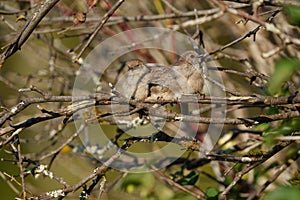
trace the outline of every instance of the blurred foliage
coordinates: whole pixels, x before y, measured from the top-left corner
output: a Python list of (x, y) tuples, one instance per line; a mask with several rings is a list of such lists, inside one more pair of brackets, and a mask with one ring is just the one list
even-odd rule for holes
[(199, 177), (199, 174), (197, 172), (193, 171), (190, 172), (186, 175), (183, 174), (185, 173), (181, 170), (179, 171), (178, 171), (173, 174), (171, 174), (173, 180), (180, 184), (181, 185), (195, 185)]
[(284, 121), (277, 126), (270, 127), (270, 126), (264, 130), (264, 134), (266, 145), (270, 147), (276, 143), (277, 142), (275, 138), (282, 135), (282, 136), (287, 135), (291, 135), (299, 130), (300, 130), (300, 120), (296, 119), (291, 119), (293, 120), (288, 120)]
[(296, 26), (300, 27), (300, 7), (294, 6), (285, 6), (284, 9), (285, 13), (286, 12), (288, 20), (289, 23)]
[(275, 66), (275, 70), (273, 74), (269, 83), (269, 90), (272, 95), (280, 93), (282, 90), (283, 85), (286, 81), (290, 80), (292, 76), (295, 72), (300, 70), (300, 61), (294, 58), (281, 58), (281, 59), (277, 61)]
[(294, 175), (290, 180), (289, 178), (289, 183), (294, 186), (298, 188), (300, 191), (300, 173), (298, 169), (297, 173), (296, 171)]
[(209, 187), (209, 188), (206, 189), (205, 195), (205, 199), (210, 200), (218, 200), (218, 196), (220, 192), (220, 191), (217, 190), (217, 189)]
[(180, 191), (175, 192), (170, 189), (163, 184), (156, 181), (154, 176), (150, 173), (138, 173), (136, 174), (128, 174), (124, 177), (120, 183), (120, 188), (125, 191), (138, 197), (138, 199), (158, 199), (162, 200), (173, 199), (182, 199), (180, 198), (189, 199), (194, 199), (192, 196)]
[(267, 193), (263, 199), (264, 200), (298, 200), (300, 195), (300, 192), (299, 188), (287, 186), (282, 186), (284, 187), (277, 188), (275, 191)]

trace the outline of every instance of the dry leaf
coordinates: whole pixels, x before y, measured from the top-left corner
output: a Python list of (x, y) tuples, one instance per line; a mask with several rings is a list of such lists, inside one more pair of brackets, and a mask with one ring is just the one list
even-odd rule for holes
[(74, 14), (73, 15), (73, 23), (76, 25), (80, 23), (84, 23), (86, 19), (86, 13), (78, 12)]
[(86, 1), (90, 8), (96, 7), (96, 5), (98, 2), (98, 0), (86, 0)]

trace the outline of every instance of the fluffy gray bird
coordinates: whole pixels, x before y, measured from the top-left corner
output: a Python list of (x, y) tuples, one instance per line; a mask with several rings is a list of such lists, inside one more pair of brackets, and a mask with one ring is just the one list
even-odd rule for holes
[(183, 95), (201, 93), (203, 88), (204, 80), (203, 82), (202, 72), (199, 68), (199, 55), (194, 51), (187, 51), (181, 56), (175, 64), (171, 66), (155, 65), (148, 65), (137, 59), (129, 61), (126, 63), (129, 69), (127, 73), (120, 79), (116, 85), (116, 89), (125, 97), (140, 100), (144, 100), (148, 99), (155, 100), (159, 99), (168, 100), (173, 100), (179, 98)]

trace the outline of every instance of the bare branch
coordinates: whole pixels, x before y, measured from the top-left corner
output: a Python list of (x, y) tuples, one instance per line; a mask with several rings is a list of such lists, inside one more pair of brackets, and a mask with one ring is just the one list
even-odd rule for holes
[(31, 19), (27, 22), (16, 36), (14, 40), (13, 41), (0, 56), (0, 68), (1, 68), (5, 60), (12, 55), (17, 51), (21, 49), (22, 46), (26, 41), (43, 18), (59, 1), (60, 0), (44, 0), (32, 15)]

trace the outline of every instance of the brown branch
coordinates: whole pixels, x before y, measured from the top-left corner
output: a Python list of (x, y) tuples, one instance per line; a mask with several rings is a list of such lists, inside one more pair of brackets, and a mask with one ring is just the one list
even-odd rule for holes
[(268, 186), (274, 182), (286, 169), (300, 157), (300, 151), (298, 151), (296, 155), (291, 159), (285, 159), (287, 160), (285, 164), (281, 166), (280, 167), (273, 175), (273, 176), (266, 181), (258, 190), (250, 195), (247, 199), (248, 200), (258, 199)]
[(159, 171), (157, 170), (152, 172), (158, 180), (164, 181), (165, 182), (169, 184), (170, 186), (175, 187), (193, 196), (198, 199), (205, 199), (205, 193), (201, 190), (198, 188), (191, 188), (191, 189), (186, 186), (181, 185)]
[(106, 161), (101, 165), (103, 166), (98, 167), (89, 175), (80, 181), (76, 184), (72, 186), (70, 186), (61, 190), (51, 191), (53, 192), (48, 192), (39, 196), (39, 198), (41, 198), (45, 200), (52, 199), (56, 196), (53, 194), (58, 194), (58, 196), (64, 196), (71, 192), (77, 191), (78, 189), (82, 187), (89, 181), (95, 178), (96, 176), (104, 174), (109, 170), (110, 170), (109, 166), (125, 152), (132, 144), (130, 143), (125, 142), (121, 147), (118, 152), (113, 155)]
[[(5, 121), (9, 119), (17, 114), (29, 106), (33, 104), (41, 103), (60, 102), (66, 102), (90, 100), (92, 100), (96, 97), (90, 96), (80, 96), (76, 97), (70, 96), (53, 96), (48, 94), (48, 95), (38, 98), (40, 97), (32, 98), (27, 98), (21, 101), (17, 104), (9, 109), (9, 110), (4, 112), (1, 117), (0, 120), (0, 128), (5, 122)], [(106, 97), (102, 98), (105, 99), (105, 98)]]
[(45, 159), (54, 155), (58, 154), (61, 150), (62, 149), (69, 144), (76, 138), (77, 138), (80, 133), (86, 128), (86, 124), (82, 124), (72, 136), (70, 137), (63, 143), (57, 148), (51, 152), (48, 153), (40, 157), (38, 160), (41, 161)]
[[(49, 120), (57, 118), (63, 116), (63, 114), (52, 112), (54, 113), (48, 114), (50, 113), (44, 113), (35, 117), (33, 117), (23, 121), (16, 124), (12, 124), (4, 128), (0, 129), (0, 136), (10, 133), (14, 131), (19, 130), (18, 133), (25, 128), (27, 128), (38, 123)], [(3, 142), (0, 142), (0, 147), (10, 141), (14, 137), (11, 137), (9, 138)]]
[(226, 200), (226, 196), (230, 191), (243, 176), (256, 167), (260, 165), (279, 152), (292, 143), (294, 143), (289, 141), (287, 142), (283, 142), (273, 147), (273, 149), (269, 152), (263, 156), (261, 160), (247, 167), (240, 172), (236, 174), (235, 178), (233, 180), (220, 195), (220, 198), (223, 199), (225, 198)]
[(120, 1), (116, 2), (114, 6), (106, 13), (105, 14), (90, 36), (89, 36), (87, 41), (84, 45), (80, 52), (78, 54), (75, 59), (76, 62), (78, 62), (78, 59), (81, 57), (84, 52), (88, 47), (92, 41), (96, 36), (101, 29), (102, 29), (104, 25), (113, 14), (122, 4), (125, 0), (118, 0)]
[(16, 135), (17, 142), (16, 140), (17, 145), (18, 161), (18, 165), (20, 170), (20, 174), (22, 186), (22, 191), (21, 196), (24, 200), (26, 197), (26, 190), (25, 177), (23, 165), (22, 155), (21, 150), (21, 146), (19, 138), (19, 135)]
[[(169, 19), (186, 18), (191, 17), (195, 17), (195, 13), (199, 16), (203, 16), (212, 15), (217, 13), (220, 12), (220, 8), (211, 8), (213, 9), (202, 10), (183, 12), (181, 14), (177, 13), (164, 14), (154, 15), (148, 15), (128, 16), (111, 16), (108, 21), (105, 25), (109, 26), (125, 22), (145, 22), (162, 20)], [(73, 18), (74, 17), (47, 17), (43, 21), (50, 22), (72, 22)], [(103, 18), (93, 17), (87, 17), (86, 22), (93, 22), (101, 20)], [(242, 4), (244, 5), (233, 5), (232, 7), (237, 9), (240, 8), (245, 8), (251, 6), (247, 4)]]
[[(30, 105), (39, 103), (60, 102), (79, 102), (80, 107), (74, 103), (68, 107), (57, 111), (53, 111), (53, 113), (46, 113), (31, 120), (26, 120), (18, 124), (14, 127), (8, 127), (0, 130), (0, 135), (16, 130), (19, 127), (28, 127), (40, 121), (44, 121), (52, 118), (56, 118), (65, 115), (71, 115), (77, 111), (84, 108), (99, 105), (121, 104), (128, 103), (126, 102), (111, 101), (109, 97), (101, 94), (96, 94), (93, 96), (57, 96), (47, 95), (47, 98), (41, 97), (31, 98), (27, 98), (22, 101), (3, 113), (0, 119), (0, 126), (2, 126), (6, 121), (26, 108)], [(298, 94), (293, 96), (278, 97), (262, 96), (226, 97), (208, 97), (200, 96), (195, 100), (175, 100), (171, 101), (157, 100), (147, 100), (143, 102), (135, 100), (129, 101), (129, 104), (139, 107), (146, 108), (153, 104), (181, 103), (219, 104), (233, 105), (256, 106), (262, 106), (287, 105), (289, 104), (295, 107), (300, 103), (300, 95)], [(187, 120), (197, 121), (204, 123), (221, 123), (224, 119), (201, 118), (193, 116), (183, 116)], [(226, 119), (225, 122), (229, 124), (243, 124), (246, 122), (255, 123), (255, 118), (252, 119)], [(271, 120), (277, 120), (282, 119), (283, 113), (278, 115), (257, 117), (257, 120), (266, 122), (267, 118)], [(171, 119), (178, 120), (181, 116), (171, 112), (170, 114), (165, 114), (163, 115)], [(296, 111), (284, 115), (284, 116), (297, 117), (298, 115)], [(86, 106), (80, 104), (80, 102), (86, 100), (88, 101)], [(96, 98), (96, 104), (94, 101)]]
[(9, 180), (8, 182), (6, 177), (7, 176), (9, 177), (11, 181), (15, 181), (17, 180), (13, 177), (10, 177), (8, 174), (4, 173), (1, 171), (0, 172), (0, 176), (14, 193), (19, 194), (19, 191), (14, 184), (12, 184)]
[(13, 41), (0, 56), (0, 68), (1, 68), (5, 60), (12, 55), (17, 51), (21, 49), (22, 46), (26, 41), (43, 18), (59, 1), (60, 0), (44, 0), (32, 15), (31, 19), (29, 20), (28, 21), (16, 36)]
[(295, 118), (299, 118), (300, 116), (300, 112), (296, 111), (293, 111), (276, 114), (270, 115), (253, 117), (249, 118), (239, 118), (235, 119), (231, 118), (212, 118), (195, 116), (185, 115), (176, 113), (160, 112), (154, 111), (150, 114), (158, 117), (162, 117), (165, 119), (172, 121), (194, 122), (194, 123), (215, 124), (226, 124), (237, 125), (242, 124), (246, 126), (256, 125), (269, 122), (287, 119)]
[[(272, 6), (283, 6), (287, 5), (300, 6), (300, 1), (296, 0), (263, 0), (262, 3), (262, 4)], [(240, 3), (247, 3), (245, 4), (253, 3), (253, 1), (251, 0), (220, 0), (223, 1), (230, 1)]]
[[(254, 29), (240, 37), (229, 43), (209, 53), (208, 55), (212, 55), (221, 51), (225, 50), (227, 48), (232, 46), (253, 35), (254, 40), (255, 42), (255, 37), (257, 33), (261, 28), (265, 26), (265, 22), (264, 21), (262, 25), (262, 23), (258, 23), (261, 25), (259, 25)], [(277, 10), (272, 13), (272, 15), (265, 21), (268, 22), (276, 16), (279, 12), (279, 10)], [(248, 13), (246, 17), (245, 15), (244, 18), (249, 19)], [(214, 0), (213, 0), (211, 1), (216, 1)], [(252, 15), (251, 18), (253, 18)], [(221, 6), (220, 4), (219, 6)]]
[(265, 22), (259, 19), (254, 16), (250, 15), (247, 13), (241, 10), (238, 10), (228, 6), (226, 4), (222, 3), (217, 0), (208, 0), (210, 1), (215, 5), (219, 7), (219, 8), (225, 12), (228, 12), (234, 15), (236, 15), (244, 18), (254, 22), (258, 24), (263, 27), (265, 27)]

